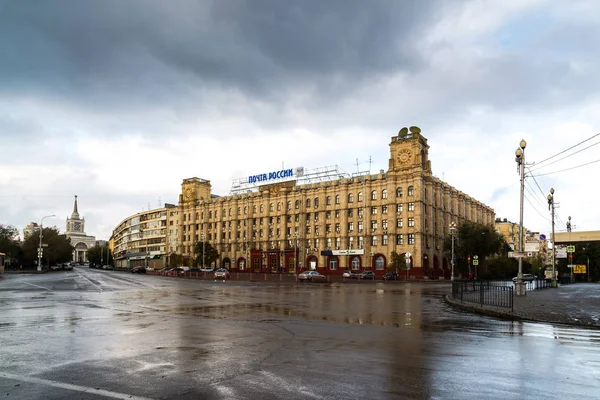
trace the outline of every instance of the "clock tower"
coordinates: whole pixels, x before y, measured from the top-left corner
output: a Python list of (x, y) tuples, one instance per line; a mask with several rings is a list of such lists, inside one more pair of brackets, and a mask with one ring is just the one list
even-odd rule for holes
[(67, 217), (66, 222), (66, 235), (71, 241), (71, 243), (75, 248), (73, 252), (73, 261), (78, 262), (87, 262), (87, 250), (96, 245), (96, 241), (95, 237), (86, 235), (85, 230), (85, 219), (79, 216), (78, 208), (77, 195), (74, 195), (74, 202), (73, 211), (70, 217)]
[(85, 236), (85, 221), (82, 217), (81, 219), (78, 210), (77, 195), (75, 195), (73, 212), (70, 218), (67, 218), (66, 229), (67, 233), (81, 234)]
[(428, 151), (429, 147), (427, 143), (427, 139), (421, 135), (421, 129), (415, 126), (408, 128), (402, 128), (399, 132), (397, 136), (392, 137), (390, 145), (390, 150), (389, 171), (402, 173), (415, 171), (431, 173), (431, 164), (428, 158)]

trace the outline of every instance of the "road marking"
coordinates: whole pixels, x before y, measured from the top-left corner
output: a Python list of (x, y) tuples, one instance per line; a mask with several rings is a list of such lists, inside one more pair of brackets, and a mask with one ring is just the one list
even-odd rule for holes
[(37, 285), (27, 282), (23, 282), (23, 283), (39, 288), (47, 290), (52, 292), (53, 290), (48, 288)]
[(0, 373), (0, 377), (8, 379), (31, 383), (50, 386), (70, 390), (113, 398), (120, 399), (143, 400), (151, 400), (150, 398), (135, 396), (123, 393), (116, 392), (100, 389), (93, 388), (77, 385), (54, 381), (44, 379), (1, 372)]
[(81, 274), (77, 271), (78, 276), (85, 279), (94, 286), (100, 291), (102, 291), (102, 289), (101, 287), (97, 285), (88, 278)]

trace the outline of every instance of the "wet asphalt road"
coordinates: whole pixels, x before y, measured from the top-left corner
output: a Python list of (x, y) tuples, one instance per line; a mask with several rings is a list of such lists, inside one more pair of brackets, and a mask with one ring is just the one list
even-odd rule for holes
[(440, 300), (449, 289), (449, 284), (431, 283), (291, 284), (239, 282), (209, 282), (78, 268), (72, 271), (32, 275), (8, 275), (0, 284), (0, 396), (9, 399), (134, 399), (138, 398), (165, 399), (483, 399), (596, 399), (600, 398), (600, 331), (537, 323), (502, 321), (455, 311)]

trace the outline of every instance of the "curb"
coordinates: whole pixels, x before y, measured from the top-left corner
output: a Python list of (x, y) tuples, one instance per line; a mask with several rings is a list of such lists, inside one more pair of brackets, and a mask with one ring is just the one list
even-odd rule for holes
[(527, 317), (510, 312), (506, 312), (502, 311), (483, 308), (482, 306), (468, 305), (454, 301), (447, 293), (444, 297), (445, 303), (460, 310), (497, 318), (506, 320), (521, 321), (526, 321), (552, 324), (596, 330), (600, 330), (600, 326), (596, 325), (591, 325), (567, 321), (554, 321), (546, 319)]

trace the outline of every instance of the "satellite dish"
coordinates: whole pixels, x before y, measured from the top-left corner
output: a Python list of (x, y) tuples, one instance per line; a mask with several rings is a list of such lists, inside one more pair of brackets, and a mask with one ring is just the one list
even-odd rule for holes
[(406, 137), (406, 136), (408, 133), (408, 128), (404, 127), (399, 131), (399, 132), (398, 136), (402, 138)]
[(421, 130), (419, 127), (415, 126), (411, 126), (410, 128), (410, 132), (414, 134), (418, 134), (422, 131)]

